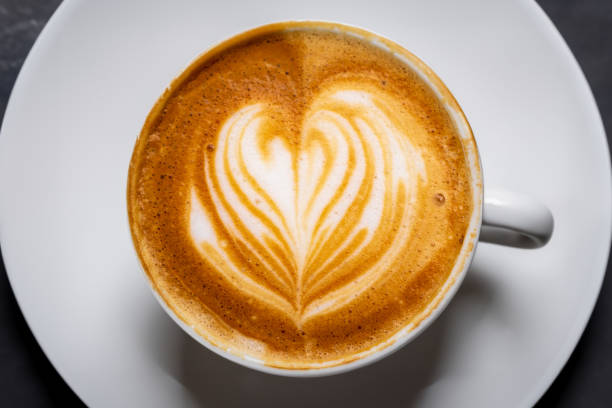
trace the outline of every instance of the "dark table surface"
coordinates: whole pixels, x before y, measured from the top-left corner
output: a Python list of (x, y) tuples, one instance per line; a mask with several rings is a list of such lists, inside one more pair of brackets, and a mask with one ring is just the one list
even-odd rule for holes
[[(4, 265), (0, 261), (0, 396), (5, 403), (0, 405), (15, 407), (46, 406), (77, 406), (83, 404), (57, 373), (37, 344), (18, 307), (6, 276)], [(578, 345), (559, 376), (537, 405), (539, 407), (611, 407), (612, 402), (612, 280), (608, 273), (592, 316)], [(539, 4), (551, 18), (569, 45), (585, 73), (596, 98), (608, 135), (610, 145), (612, 130), (612, 0), (538, 0)], [(59, 0), (0, 0), (0, 123), (3, 117), (10, 93), (19, 70), (33, 43), (60, 2)], [(607, 271), (612, 269), (609, 261)]]

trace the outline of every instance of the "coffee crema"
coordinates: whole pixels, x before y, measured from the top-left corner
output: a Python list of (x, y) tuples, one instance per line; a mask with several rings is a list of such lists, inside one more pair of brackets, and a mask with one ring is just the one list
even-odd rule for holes
[(128, 186), (128, 212), (134, 243), (142, 264), (156, 291), (177, 316), (209, 342), (237, 355), (253, 358), (275, 367), (301, 369), (333, 366), (363, 357), (409, 325), (415, 326), (426, 317), (457, 261), (473, 211), (470, 172), (458, 130), (439, 99), (409, 63), (414, 57), (394, 44), (339, 26), (322, 23), (288, 23), (266, 26), (229, 40), (198, 58), (168, 89), (151, 111), (136, 144), (130, 167)]

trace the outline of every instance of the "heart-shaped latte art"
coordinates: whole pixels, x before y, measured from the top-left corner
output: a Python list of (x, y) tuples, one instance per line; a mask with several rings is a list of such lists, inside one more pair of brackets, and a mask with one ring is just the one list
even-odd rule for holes
[[(414, 202), (419, 184), (427, 179), (421, 154), (380, 96), (361, 89), (343, 89), (320, 94), (306, 112), (297, 142), (276, 121), (274, 113), (283, 108), (256, 103), (241, 108), (228, 118), (219, 132), (213, 152), (205, 157), (204, 176), (211, 199), (208, 205), (200, 200), (196, 188), (192, 189), (190, 220), (191, 236), (202, 255), (219, 273), (248, 295), (282, 310), (299, 325), (309, 318), (345, 304), (381, 279), (393, 261), (405, 247), (410, 236)], [(212, 218), (221, 220), (224, 233), (219, 235)], [(232, 237), (232, 243), (221, 237)]]

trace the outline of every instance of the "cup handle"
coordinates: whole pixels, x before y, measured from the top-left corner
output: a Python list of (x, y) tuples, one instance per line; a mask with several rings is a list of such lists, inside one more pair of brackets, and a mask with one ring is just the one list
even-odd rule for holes
[(554, 224), (552, 213), (547, 207), (529, 196), (513, 192), (497, 189), (488, 189), (485, 191), (482, 224), (479, 241), (521, 248), (538, 248), (544, 246), (550, 239), (552, 235)]

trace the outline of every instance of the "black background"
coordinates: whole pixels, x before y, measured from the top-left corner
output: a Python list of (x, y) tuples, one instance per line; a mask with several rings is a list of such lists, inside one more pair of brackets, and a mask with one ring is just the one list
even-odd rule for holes
[[(17, 305), (6, 276), (4, 265), (0, 261), (0, 397), (7, 406), (76, 406), (83, 405), (53, 368), (33, 337)], [(607, 276), (593, 314), (577, 347), (559, 376), (536, 407), (612, 407), (612, 279)], [(539, 4), (551, 18), (569, 45), (581, 66), (595, 95), (608, 135), (608, 144), (612, 130), (612, 0), (538, 0)], [(34, 41), (60, 2), (56, 0), (0, 0), (0, 123), (3, 117), (10, 93), (19, 70)], [(609, 262), (607, 272), (611, 269)]]

